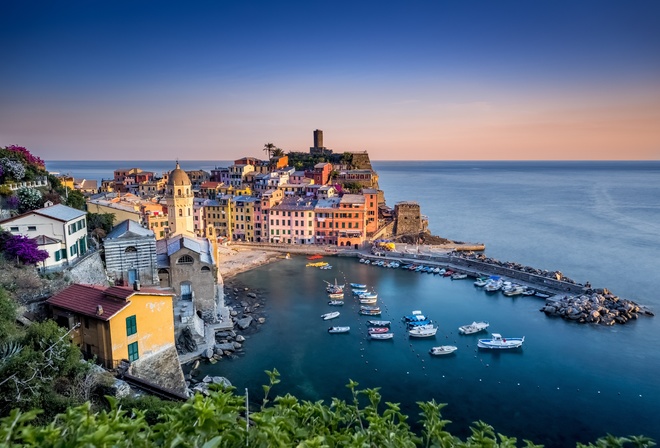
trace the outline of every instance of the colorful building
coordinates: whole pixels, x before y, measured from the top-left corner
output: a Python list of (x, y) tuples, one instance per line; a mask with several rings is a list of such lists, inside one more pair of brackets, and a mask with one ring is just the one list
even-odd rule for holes
[(300, 244), (314, 244), (315, 240), (314, 235), (314, 221), (315, 205), (316, 201), (308, 198), (291, 197), (293, 198), (284, 198), (281, 203), (272, 207), (269, 213), (269, 241), (273, 243)]
[(151, 289), (136, 289), (123, 287), (108, 287), (74, 284), (48, 299), (47, 303), (51, 306), (54, 320), (61, 326), (70, 329), (77, 327), (72, 333), (72, 342), (79, 347), (87, 359), (96, 358), (105, 368), (116, 368), (123, 359), (133, 363), (141, 358), (148, 357), (174, 346), (174, 331), (172, 294), (161, 290)]

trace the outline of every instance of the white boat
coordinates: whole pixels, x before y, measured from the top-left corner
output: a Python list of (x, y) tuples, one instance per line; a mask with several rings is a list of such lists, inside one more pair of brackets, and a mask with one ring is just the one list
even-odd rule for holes
[(459, 348), (455, 346), (438, 346), (436, 347), (432, 347), (428, 352), (432, 355), (445, 355), (450, 354), (454, 352)]
[(484, 286), (484, 290), (488, 292), (493, 292), (497, 291), (501, 289), (503, 284), (502, 280), (489, 280), (487, 284)]
[(362, 310), (376, 311), (380, 311), (380, 307), (378, 306), (363, 305), (359, 308)]
[(375, 298), (360, 298), (359, 301), (362, 304), (373, 304), (377, 303), (377, 299)]
[(458, 328), (459, 332), (463, 334), (473, 334), (484, 330), (489, 327), (489, 323), (484, 321), (478, 322), (476, 321), (468, 325), (464, 325)]
[(431, 337), (436, 335), (438, 329), (439, 328), (431, 324), (427, 324), (429, 325), (418, 326), (408, 329), (408, 333), (410, 337)]
[(329, 327), (328, 332), (333, 334), (340, 333), (346, 333), (350, 331), (350, 326), (336, 326), (332, 327)]
[(499, 334), (493, 333), (491, 339), (479, 339), (477, 345), (479, 348), (492, 349), (513, 349), (522, 347), (525, 337), (519, 338), (504, 338)]
[(367, 287), (367, 285), (365, 284), (354, 283), (350, 283), (351, 288), (356, 289), (366, 289)]
[(467, 274), (463, 273), (456, 272), (451, 275), (451, 279), (454, 280), (458, 280), (467, 278)]
[(364, 263), (365, 261), (365, 259), (364, 258), (360, 258), (359, 261), (359, 263)]
[(420, 310), (414, 310), (411, 315), (407, 315), (403, 317), (403, 321), (406, 322), (410, 322), (421, 321), (426, 320), (426, 318), (422, 313)]
[(340, 315), (340, 312), (335, 311), (335, 312), (326, 313), (321, 316), (323, 320), (328, 320), (336, 318)]
[(344, 305), (344, 301), (342, 300), (332, 300), (328, 302), (328, 305), (335, 306), (342, 306)]
[(505, 296), (509, 296), (510, 297), (520, 295), (522, 295), (525, 290), (524, 286), (519, 285), (515, 284), (504, 290), (504, 288), (502, 291)]
[(352, 291), (354, 296), (359, 296), (359, 295), (367, 293), (369, 291), (366, 289), (353, 289)]
[(368, 321), (367, 321), (369, 325), (374, 326), (390, 326), (391, 322), (388, 320), (370, 320)]
[(479, 277), (474, 281), (474, 285), (477, 287), (483, 287), (487, 284), (489, 279), (486, 277)]
[(393, 338), (395, 334), (387, 332), (389, 333), (370, 333), (369, 335), (371, 339), (378, 340), (388, 340)]
[(376, 299), (378, 298), (378, 294), (374, 292), (364, 292), (366, 293), (361, 293), (357, 294), (358, 297), (362, 299)]
[(344, 297), (344, 293), (332, 293), (328, 294), (330, 299), (334, 299), (336, 300), (343, 299)]
[(367, 265), (371, 264), (371, 260), (368, 259), (364, 261), (364, 264), (368, 264)]

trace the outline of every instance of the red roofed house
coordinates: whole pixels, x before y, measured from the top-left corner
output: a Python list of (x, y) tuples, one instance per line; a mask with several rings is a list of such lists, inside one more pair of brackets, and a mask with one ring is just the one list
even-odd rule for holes
[(136, 289), (124, 287), (109, 287), (74, 284), (46, 300), (52, 308), (53, 317), (59, 325), (70, 329), (79, 323), (79, 328), (72, 333), (72, 342), (80, 347), (86, 358), (96, 357), (99, 362), (109, 369), (116, 368), (121, 360), (134, 362), (175, 346), (173, 308), (173, 294), (162, 290), (152, 289)]

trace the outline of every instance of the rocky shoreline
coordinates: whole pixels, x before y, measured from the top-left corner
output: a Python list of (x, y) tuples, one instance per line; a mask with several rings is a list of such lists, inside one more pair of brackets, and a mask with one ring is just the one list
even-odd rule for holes
[[(261, 325), (265, 324), (267, 318), (264, 307), (266, 302), (265, 291), (258, 289), (252, 289), (240, 282), (230, 281), (224, 286), (225, 305), (229, 308), (234, 329), (218, 331), (215, 334), (215, 345), (202, 353), (202, 359), (212, 363), (228, 358), (237, 358), (245, 355), (244, 344), (251, 336), (259, 332)], [(194, 361), (189, 372), (184, 375), (187, 386), (193, 392), (199, 392), (207, 394), (210, 384), (221, 384), (225, 386), (232, 386), (226, 377), (199, 377), (199, 361)]]

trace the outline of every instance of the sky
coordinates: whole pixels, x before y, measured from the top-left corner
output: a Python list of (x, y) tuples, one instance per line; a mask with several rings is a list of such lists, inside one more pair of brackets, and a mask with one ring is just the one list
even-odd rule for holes
[(660, 2), (656, 0), (530, 0), (270, 1), (71, 0), (62, 2), (25, 0), (0, 2), (0, 146), (20, 145), (46, 160), (229, 160), (245, 156), (264, 157), (264, 143), (272, 143), (285, 151), (308, 151), (316, 128), (324, 131), (324, 145), (338, 152), (367, 150), (372, 160), (660, 160)]

